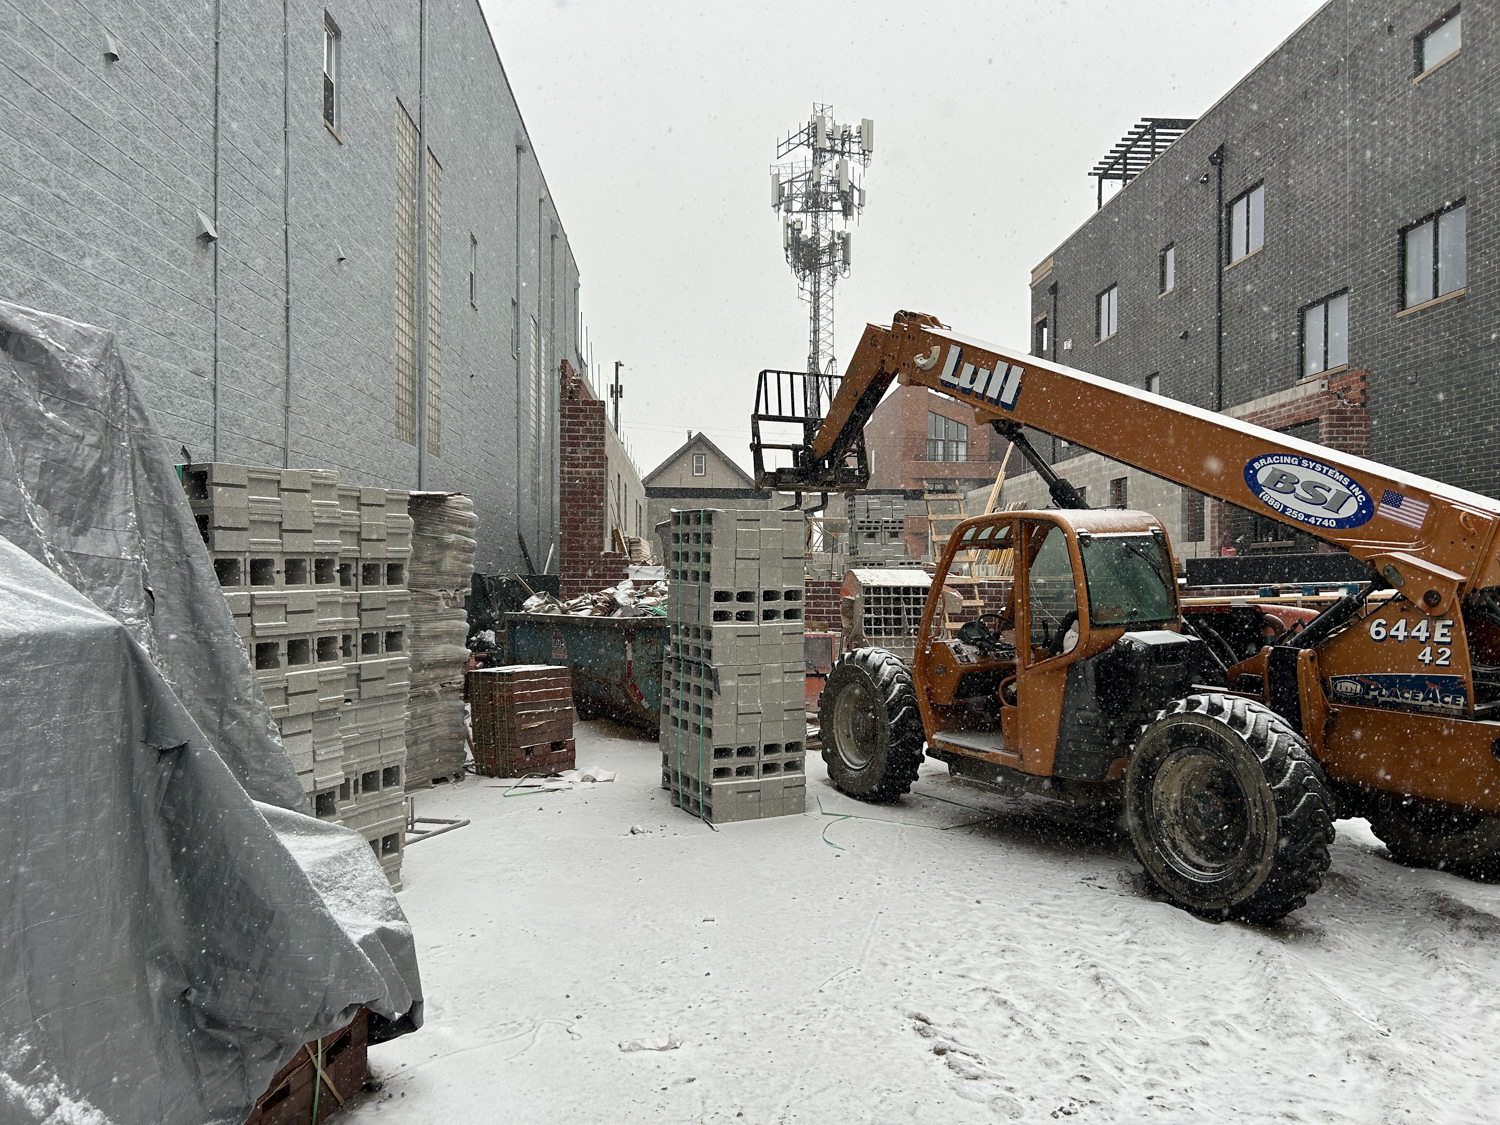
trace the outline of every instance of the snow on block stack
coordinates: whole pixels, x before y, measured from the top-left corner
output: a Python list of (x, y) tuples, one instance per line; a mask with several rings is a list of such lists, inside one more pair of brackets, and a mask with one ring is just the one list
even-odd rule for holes
[(512, 665), (470, 671), (467, 675), (468, 694), (472, 708), (476, 771), (484, 776), (517, 778), (532, 774), (549, 774), (575, 768), (574, 716), (570, 668), (550, 665)]
[(804, 521), (801, 512), (702, 510), (673, 511), (667, 539), (669, 650), (664, 663), (661, 735), (662, 783), (678, 806), (710, 822), (721, 823), (802, 812), (805, 795), (804, 570)]
[(407, 787), (412, 789), (461, 775), (466, 761), (463, 690), (468, 624), (465, 602), (474, 570), (476, 518), (471, 500), (460, 493), (411, 493), (408, 504), (411, 552), (409, 565), (411, 693), (407, 722)]
[(182, 478), (197, 525), (209, 549), (220, 585), (315, 816), (338, 820), (336, 792), (342, 776), (337, 731), (342, 702), (346, 645), (340, 596), (337, 543), (316, 537), (313, 481), (317, 480), (319, 500), (335, 499), (333, 474), (213, 463), (184, 465)]

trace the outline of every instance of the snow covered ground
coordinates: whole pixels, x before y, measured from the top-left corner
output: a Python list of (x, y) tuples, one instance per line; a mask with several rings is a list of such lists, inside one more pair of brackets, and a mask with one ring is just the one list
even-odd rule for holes
[(370, 1050), (386, 1090), (351, 1115), (359, 1123), (924, 1122), (1046, 1121), (1497, 1122), (1500, 1108), (1492, 1077), (1500, 1038), (1500, 888), (1391, 864), (1363, 821), (1340, 822), (1332, 870), (1310, 905), (1273, 927), (1205, 923), (1152, 898), (1126, 841), (1044, 816), (1035, 806), (961, 787), (930, 761), (911, 796), (897, 806), (866, 806), (837, 794), (812, 756), (807, 815), (711, 829), (672, 807), (660, 787), (657, 746), (605, 722), (579, 726), (578, 764), (620, 771), (614, 782), (562, 792), (506, 796), (501, 783), (483, 778), (418, 796), (419, 816), (472, 818), (473, 824), (410, 847), (401, 899), (417, 932), (428, 1018), (421, 1032)]

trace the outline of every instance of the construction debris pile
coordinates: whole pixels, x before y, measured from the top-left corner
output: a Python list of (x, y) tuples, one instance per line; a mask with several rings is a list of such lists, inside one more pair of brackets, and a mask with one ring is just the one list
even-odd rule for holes
[(673, 511), (668, 558), (670, 647), (664, 665), (660, 744), (663, 768), (662, 787), (671, 793), (673, 803), (713, 824), (804, 812), (805, 795), (804, 529), (800, 511)]
[(616, 586), (607, 588), (596, 593), (582, 595), (564, 602), (547, 592), (534, 594), (523, 603), (522, 611), (527, 613), (616, 618), (665, 616), (669, 590), (668, 582), (658, 582), (642, 586), (627, 578)]
[(406, 707), (411, 668), (406, 643), (411, 598), (406, 584), (412, 525), (405, 491), (340, 485), (337, 473), (212, 463), (185, 465), (181, 479), (236, 625), (314, 815), (359, 831), (375, 851), (393, 887), (399, 889), (406, 805)]
[(469, 657), (466, 601), (474, 568), (477, 520), (471, 499), (458, 493), (420, 492), (410, 494), (409, 509), (412, 520), (412, 548), (408, 577), (411, 601), (410, 634), (411, 687), (407, 718), (408, 760), (408, 787), (461, 776), (466, 758), (463, 690), (464, 666)]

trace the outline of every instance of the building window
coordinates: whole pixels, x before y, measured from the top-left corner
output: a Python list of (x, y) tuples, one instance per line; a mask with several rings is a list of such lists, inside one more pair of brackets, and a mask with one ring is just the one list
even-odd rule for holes
[(1161, 251), (1159, 257), (1159, 294), (1164, 294), (1174, 289), (1175, 285), (1175, 244), (1168, 246)]
[(1346, 365), (1348, 361), (1348, 322), (1349, 294), (1344, 292), (1305, 308), (1302, 313), (1303, 376), (1310, 376), (1329, 369)]
[(1123, 508), (1128, 507), (1128, 477), (1112, 478), (1109, 484), (1110, 507)]
[(396, 108), (397, 143), (396, 147), (397, 167), (395, 263), (395, 370), (396, 380), (395, 429), (398, 440), (415, 446), (417, 439), (417, 233), (418, 135), (415, 123), (398, 100)]
[(1230, 231), (1230, 264), (1234, 263), (1262, 248), (1264, 240), (1264, 210), (1265, 200), (1264, 185), (1260, 184), (1228, 204)]
[(706, 476), (706, 455), (702, 453), (694, 453), (692, 459), (692, 474), (695, 476)]
[(1114, 335), (1118, 329), (1118, 285), (1114, 285), (1098, 295), (1097, 304), (1097, 339), (1102, 341)]
[(1466, 287), (1466, 206), (1461, 201), (1403, 231), (1404, 307), (1412, 307)]
[(967, 426), (955, 420), (934, 412), (929, 412), (927, 451), (927, 461), (958, 462), (967, 461)]
[(477, 298), (477, 237), (471, 233), (470, 241), (469, 268), (469, 299), (472, 307), (478, 309)]
[(340, 125), (340, 100), (339, 96), (340, 68), (340, 47), (341, 33), (334, 21), (325, 13), (324, 33), (323, 117), (326, 124), (337, 133)]
[(1416, 41), (1416, 71), (1419, 75), (1448, 60), (1461, 49), (1461, 11), (1455, 8), (1434, 25), (1428, 28)]
[(1049, 330), (1047, 317), (1044, 317), (1035, 322), (1033, 336), (1033, 355), (1044, 357), (1048, 354), (1049, 338), (1048, 334)]
[(1147, 376), (1145, 383), (1144, 389), (1149, 392), (1155, 394), (1160, 394), (1160, 373), (1154, 373)]
[(1205, 538), (1205, 498), (1203, 494), (1190, 489), (1183, 489), (1181, 494), (1180, 515), (1181, 530), (1180, 537), (1184, 542), (1202, 542)]

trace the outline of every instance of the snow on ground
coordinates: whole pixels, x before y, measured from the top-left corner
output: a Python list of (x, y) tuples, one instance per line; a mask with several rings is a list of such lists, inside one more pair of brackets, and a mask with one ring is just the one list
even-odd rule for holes
[(811, 756), (807, 815), (710, 828), (672, 807), (660, 787), (656, 745), (602, 721), (578, 727), (578, 764), (620, 771), (614, 782), (561, 792), (507, 796), (502, 783), (482, 778), (417, 796), (419, 816), (472, 818), (471, 825), (410, 847), (401, 899), (416, 931), (427, 1005), (423, 1030), (369, 1052), (386, 1090), (352, 1114), (352, 1121), (405, 1123), (864, 1122), (1116, 1121), (1475, 1122), (1500, 1120), (1492, 1078), (1500, 1015), (1493, 993), (1500, 962), (1500, 888), (1392, 864), (1363, 821), (1340, 822), (1332, 870), (1310, 905), (1273, 927), (1205, 923), (1153, 898), (1124, 839), (1061, 821), (1040, 806), (972, 790), (929, 761), (912, 795), (896, 806), (866, 806), (837, 794)]

